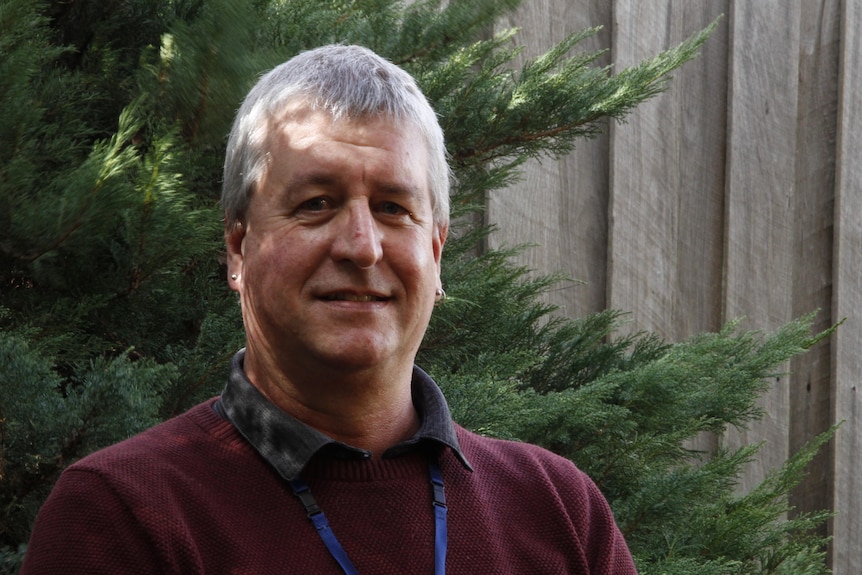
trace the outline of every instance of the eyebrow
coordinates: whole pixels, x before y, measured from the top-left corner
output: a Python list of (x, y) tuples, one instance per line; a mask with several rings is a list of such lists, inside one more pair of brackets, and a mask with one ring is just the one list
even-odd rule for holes
[[(335, 188), (344, 184), (344, 178), (338, 175), (327, 172), (312, 172), (293, 175), (285, 187), (287, 192), (291, 193), (306, 186), (316, 186), (324, 188)], [(413, 185), (406, 185), (398, 183), (383, 182), (375, 186), (380, 190), (387, 195), (394, 196), (405, 196), (420, 199), (423, 194), (421, 188)]]
[(392, 184), (384, 183), (379, 186), (387, 195), (398, 196), (407, 196), (414, 198), (421, 199), (423, 193), (421, 189), (412, 185)]
[(293, 175), (285, 187), (286, 191), (290, 193), (307, 186), (318, 186), (328, 188), (336, 187), (341, 183), (338, 177), (328, 173), (316, 173), (312, 173)]

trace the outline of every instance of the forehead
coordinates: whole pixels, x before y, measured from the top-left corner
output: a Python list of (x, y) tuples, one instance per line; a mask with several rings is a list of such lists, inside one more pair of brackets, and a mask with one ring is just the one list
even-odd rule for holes
[(358, 119), (332, 118), (327, 112), (300, 107), (286, 110), (270, 122), (267, 149), (268, 170), (279, 171), (289, 170), (293, 174), (302, 172), (326, 170), (345, 170), (345, 175), (352, 169), (360, 169), (363, 175), (411, 180), (413, 185), (429, 191), (429, 154), (420, 130), (412, 123), (384, 117), (375, 117)]
[(381, 115), (354, 117), (343, 115), (335, 117), (326, 110), (313, 107), (300, 101), (285, 105), (277, 112), (271, 115), (267, 127), (268, 138), (271, 145), (277, 143), (298, 147), (305, 141), (312, 142), (316, 140), (336, 140), (359, 145), (369, 144), (375, 146), (382, 144), (385, 149), (394, 150), (397, 145), (405, 146), (415, 153), (422, 153), (427, 156), (428, 150), (420, 129), (412, 121)]

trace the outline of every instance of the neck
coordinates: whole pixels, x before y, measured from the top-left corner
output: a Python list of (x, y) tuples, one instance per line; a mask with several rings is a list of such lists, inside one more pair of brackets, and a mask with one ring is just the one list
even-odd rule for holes
[(371, 452), (374, 457), (379, 457), (386, 449), (411, 437), (419, 429), (419, 418), (413, 405), (411, 391), (412, 365), (398, 370), (353, 371), (326, 370), (326, 373), (304, 374), (288, 374), (274, 366), (261, 362), (259, 357), (247, 349), (243, 368), (247, 377), (270, 402), (297, 419), (336, 440)]

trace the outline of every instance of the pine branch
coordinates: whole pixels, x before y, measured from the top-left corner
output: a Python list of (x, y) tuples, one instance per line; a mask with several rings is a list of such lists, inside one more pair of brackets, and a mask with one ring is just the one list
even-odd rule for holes
[[(465, 121), (462, 114), (452, 114), (460, 119), (458, 123), (447, 123), (446, 127), (454, 146), (451, 152), (455, 165), (494, 165), (507, 162), (520, 163), (525, 158), (546, 154), (556, 157), (571, 150), (577, 139), (593, 137), (602, 131), (602, 124), (608, 119), (621, 119), (633, 108), (665, 90), (669, 81), (669, 73), (697, 56), (699, 49), (717, 25), (717, 21), (680, 44), (639, 65), (611, 75), (608, 68), (600, 69), (589, 67), (602, 53), (598, 52), (569, 57), (565, 56), (576, 44), (596, 33), (598, 29), (589, 29), (573, 34), (545, 54), (525, 64), (517, 78), (501, 68), (502, 62), (494, 61), (468, 81), (463, 89), (452, 96), (454, 110), (470, 108), (475, 117)], [(478, 93), (485, 104), (473, 95)]]
[[(22, 253), (6, 252), (10, 256), (25, 262), (33, 262), (48, 253), (57, 250), (83, 229), (99, 219), (93, 208), (98, 205), (100, 210), (112, 205), (105, 192), (113, 181), (122, 178), (137, 162), (137, 153), (129, 144), (133, 135), (139, 130), (139, 125), (135, 120), (135, 104), (126, 109), (120, 117), (118, 132), (112, 136), (108, 142), (97, 145), (84, 164), (75, 169), (70, 179), (69, 193), (75, 193), (75, 198), (72, 202), (74, 209), (73, 215), (67, 216), (62, 209), (57, 215), (56, 225), (63, 225), (61, 231), (51, 240), (30, 251)], [(88, 193), (78, 193), (71, 185), (82, 181), (89, 182)]]

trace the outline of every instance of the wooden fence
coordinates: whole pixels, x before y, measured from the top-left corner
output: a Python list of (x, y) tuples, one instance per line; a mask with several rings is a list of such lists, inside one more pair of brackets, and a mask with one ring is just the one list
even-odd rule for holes
[(725, 15), (699, 57), (676, 72), (667, 92), (639, 107), (624, 123), (610, 126), (606, 135), (581, 145), (566, 159), (532, 163), (520, 185), (489, 198), (489, 218), (502, 229), (492, 240), (496, 245), (538, 244), (522, 256), (523, 264), (542, 272), (562, 271), (585, 285), (570, 284), (548, 295), (570, 317), (610, 308), (631, 311), (631, 329), (653, 331), (672, 341), (719, 328), (728, 320), (745, 316), (744, 328), (770, 332), (790, 320), (816, 310), (819, 329), (846, 317), (846, 322), (829, 342), (794, 360), (763, 400), (768, 415), (752, 429), (717, 440), (730, 445), (766, 440), (757, 461), (747, 469), (741, 488), (753, 486), (802, 444), (837, 421), (845, 421), (831, 447), (814, 462), (805, 484), (793, 494), (792, 503), (800, 510), (831, 508), (839, 512), (828, 528), (834, 539), (829, 558), (836, 575), (862, 574), (862, 403), (856, 389), (862, 373), (862, 159), (862, 1), (852, 0), (526, 0), (521, 10), (502, 26), (521, 28), (517, 41), (528, 47), (525, 56), (536, 55), (569, 33), (592, 25), (604, 27), (584, 48), (608, 50), (603, 63), (619, 68), (632, 65), (677, 43)]

